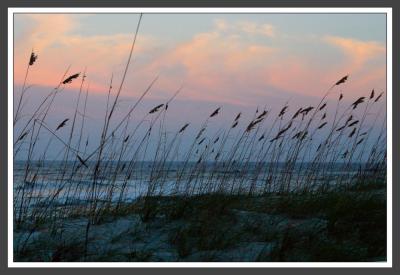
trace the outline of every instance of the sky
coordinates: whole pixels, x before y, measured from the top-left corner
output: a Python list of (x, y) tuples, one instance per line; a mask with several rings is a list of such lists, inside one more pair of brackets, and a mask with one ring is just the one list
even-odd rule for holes
[[(183, 87), (176, 99), (175, 112), (171, 113), (172, 126), (177, 127), (187, 120), (200, 124), (200, 118), (220, 105), (227, 116), (239, 111), (250, 112), (258, 106), (278, 108), (287, 102), (293, 102), (299, 105), (318, 101), (329, 87), (342, 77), (349, 74), (349, 80), (336, 93), (345, 91), (345, 100), (351, 101), (367, 94), (373, 89), (379, 92), (386, 90), (386, 19), (384, 14), (144, 14), (141, 23), (131, 63), (121, 96), (122, 100), (119, 115), (123, 114), (155, 77), (160, 76), (154, 87), (146, 98), (145, 106), (163, 102), (173, 95), (178, 88)], [(31, 50), (38, 54), (38, 60), (31, 68), (27, 82), (31, 85), (27, 96), (32, 104), (26, 104), (25, 110), (28, 114), (44, 95), (57, 85), (68, 65), (71, 73), (86, 71), (90, 102), (87, 115), (93, 118), (92, 128), (97, 130), (96, 121), (100, 123), (111, 77), (116, 88), (120, 82), (139, 17), (139, 14), (14, 14), (14, 78), (15, 96), (20, 92)], [(55, 121), (73, 112), (80, 81), (75, 81), (63, 92), (62, 99), (55, 101)]]

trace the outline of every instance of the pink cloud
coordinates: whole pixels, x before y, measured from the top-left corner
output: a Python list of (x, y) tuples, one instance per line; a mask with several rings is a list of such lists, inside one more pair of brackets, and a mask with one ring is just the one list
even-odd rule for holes
[(383, 58), (386, 52), (386, 46), (374, 41), (362, 41), (354, 39), (334, 36), (327, 36), (323, 39), (328, 43), (331, 44), (341, 49), (346, 56), (351, 62), (349, 70), (354, 71), (360, 70), (368, 61), (379, 57)]
[[(160, 73), (160, 78), (155, 87), (157, 92), (149, 96), (165, 98), (169, 96), (184, 82), (184, 90), (179, 96), (183, 99), (211, 101), (241, 105), (254, 105), (267, 100), (271, 87), (275, 91), (285, 91), (300, 95), (319, 96), (337, 80), (345, 74), (349, 73), (351, 77), (347, 87), (355, 97), (374, 87), (383, 87), (385, 76), (384, 65), (379, 62), (384, 59), (385, 47), (376, 42), (329, 36), (323, 37), (322, 41), (337, 47), (344, 55), (344, 59), (328, 64), (321, 64), (318, 55), (308, 56), (295, 53), (284, 47), (280, 48), (254, 40), (247, 39), (248, 35), (274, 37), (278, 39), (275, 28), (268, 24), (257, 24), (250, 22), (238, 22), (230, 24), (222, 20), (216, 20), (214, 29), (194, 36), (173, 46), (160, 47), (160, 41), (144, 34), (139, 34), (134, 54), (134, 60), (123, 92), (125, 96), (131, 96), (144, 89), (156, 75)], [(69, 64), (73, 64), (71, 72), (82, 71), (86, 65), (92, 92), (106, 92), (111, 73), (115, 74), (114, 83), (119, 83), (132, 39), (132, 34), (123, 34), (84, 36), (75, 34), (71, 31), (78, 27), (79, 22), (70, 16), (52, 17), (38, 16), (31, 19), (35, 22), (30, 31), (30, 35), (24, 37), (24, 43), (16, 43), (15, 78), (17, 83), (21, 83), (32, 44), (39, 55), (39, 59), (32, 69), (30, 81), (38, 85), (55, 86), (59, 80), (64, 70)], [(372, 67), (368, 62), (379, 61), (377, 67)], [(59, 22), (57, 28), (51, 26), (54, 21)], [(78, 87), (80, 82), (75, 82), (71, 87)]]
[(333, 36), (325, 36), (324, 41), (336, 47), (344, 54), (345, 60), (338, 68), (339, 70), (346, 71), (352, 75), (348, 87), (355, 95), (360, 96), (370, 92), (373, 88), (382, 90), (386, 90), (386, 65), (385, 60), (386, 52), (386, 48), (384, 44), (373, 41), (363, 41), (355, 39)]
[[(207, 100), (213, 100), (238, 104), (242, 104), (250, 100), (243, 98), (247, 96), (242, 92), (235, 88), (248, 86), (254, 74), (254, 72), (265, 65), (265, 61), (273, 56), (277, 49), (263, 45), (257, 45), (248, 43), (239, 37), (233, 35), (225, 36), (218, 32), (210, 32), (197, 35), (191, 40), (181, 44), (167, 53), (162, 57), (158, 59), (156, 63), (150, 65), (155, 72), (157, 66), (183, 67), (184, 73), (184, 80), (187, 84), (188, 90), (184, 94), (192, 99), (200, 98)], [(183, 75), (176, 75), (177, 79)], [(161, 64), (170, 64), (168, 65), (159, 65)], [(173, 81), (177, 81), (176, 77)]]
[[(92, 83), (91, 88), (95, 91), (106, 91), (112, 73), (115, 73), (115, 81), (118, 81), (126, 61), (133, 38), (133, 34), (96, 35), (88, 36), (84, 36), (72, 33), (74, 29), (79, 27), (79, 21), (72, 15), (50, 15), (37, 14), (28, 16), (32, 23), (30, 27), (20, 41), (15, 41), (15, 59), (14, 64), (15, 82), (20, 84), (23, 80), (24, 74), (29, 57), (32, 48), (39, 56), (38, 60), (31, 69), (29, 80), (33, 85), (56, 86), (67, 66), (72, 65), (70, 73), (82, 72), (87, 66), (87, 74)], [(142, 34), (135, 47), (135, 51), (138, 55), (147, 53), (153, 51), (154, 39)], [(69, 87), (76, 88), (80, 85), (75, 81)]]

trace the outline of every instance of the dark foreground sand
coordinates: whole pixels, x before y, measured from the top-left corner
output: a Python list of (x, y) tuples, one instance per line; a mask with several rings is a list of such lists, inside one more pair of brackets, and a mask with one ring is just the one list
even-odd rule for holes
[[(72, 217), (55, 223), (43, 222), (33, 231), (29, 224), (14, 232), (15, 261), (119, 261), (123, 262), (138, 261), (232, 261), (236, 262), (245, 261), (386, 261), (386, 192), (383, 186), (368, 186), (370, 187), (322, 194), (272, 194), (250, 197), (242, 196), (209, 195), (189, 198), (173, 197), (154, 197), (126, 205), (117, 212), (105, 213), (98, 222), (90, 227), (88, 242), (85, 250), (85, 237), (87, 218), (83, 216)], [(28, 242), (23, 242), (31, 232)]]

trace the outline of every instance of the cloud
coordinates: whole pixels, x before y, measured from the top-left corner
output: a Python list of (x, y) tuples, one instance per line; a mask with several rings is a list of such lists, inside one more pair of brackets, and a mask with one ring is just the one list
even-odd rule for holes
[[(22, 39), (25, 43), (29, 43), (31, 47), (39, 51), (42, 51), (51, 45), (59, 39), (62, 39), (65, 33), (72, 31), (77, 25), (77, 21), (75, 20), (73, 15), (63, 14), (28, 14), (30, 15), (25, 15), (29, 21), (25, 35)], [(22, 44), (16, 43), (16, 47), (24, 46)]]
[[(29, 25), (20, 40), (15, 42), (15, 48), (16, 56), (14, 65), (15, 69), (15, 80), (19, 83), (23, 81), (24, 71), (32, 48), (39, 56), (38, 60), (35, 64), (30, 73), (30, 80), (34, 85), (51, 86), (56, 86), (67, 66), (72, 65), (70, 73), (81, 72), (86, 66), (88, 71), (88, 78), (92, 83), (91, 88), (95, 90), (105, 90), (113, 72), (117, 77), (123, 69), (132, 43), (133, 35), (124, 33), (118, 33), (110, 35), (80, 35), (75, 32), (80, 26), (80, 21), (81, 17), (61, 14), (57, 15), (50, 15), (36, 14), (34, 15), (29, 15)], [(135, 46), (135, 53), (139, 56), (150, 53), (154, 50), (154, 45), (157, 45), (154, 38), (145, 35), (141, 35)], [(71, 86), (76, 88), (79, 84), (74, 82)], [(135, 62), (140, 62), (140, 59)]]
[(346, 56), (347, 58), (351, 60), (351, 66), (350, 70), (355, 71), (359, 70), (369, 61), (380, 57), (380, 58), (384, 57), (386, 52), (386, 48), (383, 44), (373, 41), (363, 41), (355, 39), (350, 38), (346, 38), (335, 36), (324, 36), (324, 41), (339, 48)]
[[(255, 71), (265, 66), (265, 60), (271, 59), (278, 49), (262, 44), (256, 44), (250, 43), (238, 36), (229, 34), (225, 34), (217, 30), (198, 34), (188, 41), (178, 44), (177, 46), (156, 59), (153, 63), (149, 64), (147, 70), (152, 72), (161, 71), (166, 72), (168, 80), (164, 81), (163, 87), (172, 87), (183, 80), (185, 83), (185, 96), (193, 99), (212, 100), (236, 104), (242, 104), (253, 100), (245, 95), (244, 91), (250, 88), (253, 84), (257, 85), (258, 80), (252, 79), (255, 75)], [(177, 71), (177, 74), (168, 74), (171, 71)]]
[(237, 25), (241, 31), (242, 31), (249, 34), (258, 35), (263, 35), (269, 37), (274, 37), (275, 35), (275, 28), (273, 25), (269, 24), (259, 24), (252, 22), (246, 21), (242, 21), (237, 24)]
[[(373, 87), (384, 87), (385, 79), (384, 67), (385, 47), (380, 43), (333, 36), (325, 36), (310, 40), (302, 36), (301, 49), (286, 40), (284, 32), (278, 35), (275, 26), (247, 21), (229, 22), (219, 19), (214, 22), (214, 27), (205, 32), (193, 34), (189, 39), (178, 41), (174, 44), (164, 43), (157, 38), (144, 33), (139, 34), (131, 66), (123, 92), (123, 96), (133, 96), (146, 88), (148, 84), (159, 73), (160, 77), (149, 97), (157, 98), (168, 98), (183, 82), (184, 86), (183, 92), (179, 95), (180, 99), (208, 101), (241, 105), (257, 105), (265, 103), (274, 97), (286, 97), (294, 95), (320, 97), (322, 93), (344, 74), (350, 73), (351, 77), (347, 84), (355, 96), (363, 93)], [(76, 32), (80, 27), (80, 20), (72, 15), (65, 15), (52, 17), (38, 15), (30, 18), (31, 22), (29, 33), (24, 35), (21, 41), (16, 41), (15, 78), (17, 83), (22, 82), (27, 61), (32, 45), (38, 53), (39, 58), (30, 75), (30, 83), (47, 86), (56, 85), (66, 67), (72, 63), (72, 73), (88, 68), (88, 79), (91, 83), (91, 91), (105, 93), (112, 73), (114, 73), (114, 83), (119, 83), (132, 40), (132, 34), (120, 33), (108, 35), (80, 35)], [(332, 58), (332, 51), (326, 47), (326, 43), (333, 46), (343, 54), (343, 59)], [(312, 52), (316, 48), (321, 49), (318, 54)], [(78, 80), (72, 85), (79, 86)]]
[(270, 38), (275, 37), (276, 33), (276, 29), (274, 25), (270, 24), (260, 24), (255, 22), (249, 21), (228, 22), (222, 19), (216, 19), (214, 22), (216, 29), (219, 31), (229, 32), (244, 33), (251, 35), (265, 36)]
[(386, 90), (386, 47), (384, 44), (374, 41), (365, 41), (349, 38), (334, 36), (323, 36), (323, 41), (339, 49), (344, 55), (342, 63), (337, 66), (338, 70), (350, 73), (351, 77), (349, 83), (349, 87), (353, 92), (353, 94), (361, 96), (362, 95), (374, 88), (380, 90)]

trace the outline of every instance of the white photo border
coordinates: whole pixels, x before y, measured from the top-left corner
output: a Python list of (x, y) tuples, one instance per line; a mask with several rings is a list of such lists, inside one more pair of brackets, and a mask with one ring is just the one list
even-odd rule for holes
[(74, 267), (101, 268), (123, 268), (132, 267), (141, 268), (145, 267), (152, 268), (173, 268), (180, 267), (185, 268), (189, 267), (202, 268), (219, 267), (217, 268), (236, 267), (258, 268), (263, 267), (297, 268), (318, 267), (334, 268), (353, 267), (389, 268), (393, 266), (392, 255), (393, 251), (392, 232), (393, 221), (392, 210), (393, 206), (392, 199), (392, 153), (392, 92), (392, 8), (110, 8), (8, 8), (8, 95), (13, 95), (14, 77), (13, 71), (14, 53), (14, 14), (19, 13), (265, 13), (373, 13), (386, 14), (386, 45), (387, 113), (387, 255), (387, 262), (317, 262), (249, 262), (177, 262), (140, 262), (136, 263), (124, 262), (65, 262), (61, 263), (45, 262), (14, 262), (13, 257), (13, 149), (13, 126), (12, 118), (13, 114), (13, 96), (8, 97), (8, 213), (8, 267), (37, 268)]

